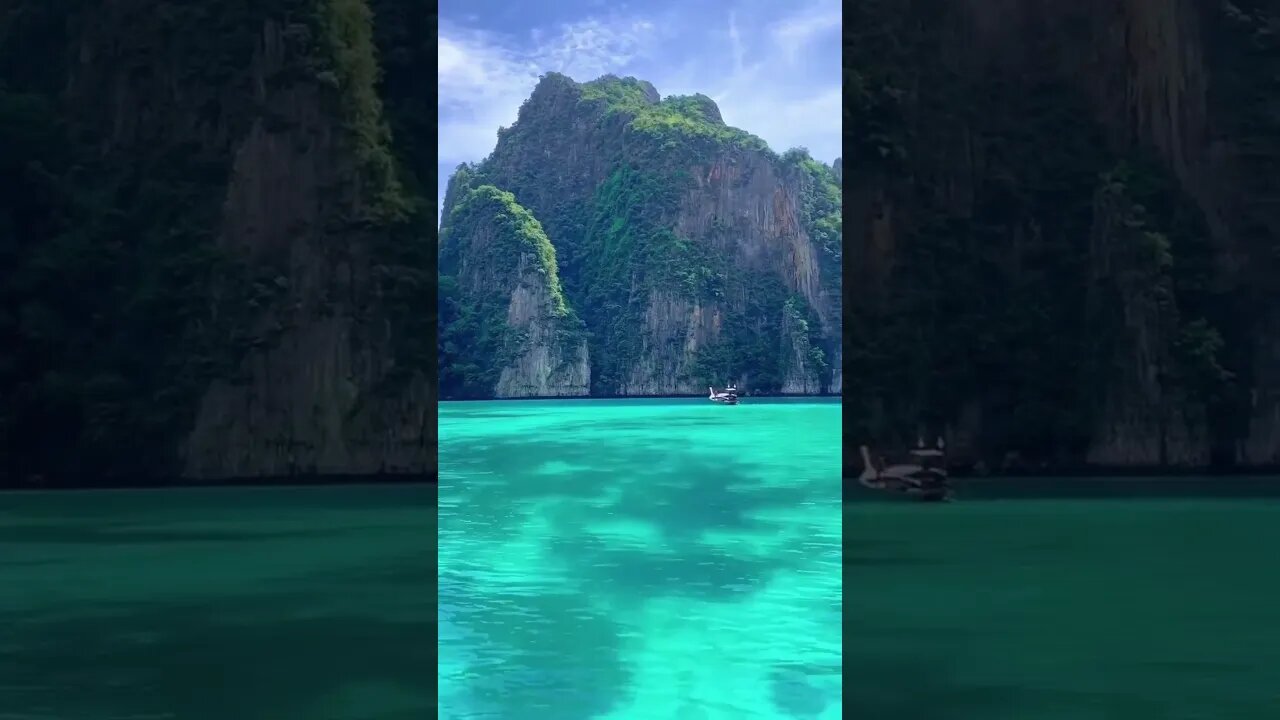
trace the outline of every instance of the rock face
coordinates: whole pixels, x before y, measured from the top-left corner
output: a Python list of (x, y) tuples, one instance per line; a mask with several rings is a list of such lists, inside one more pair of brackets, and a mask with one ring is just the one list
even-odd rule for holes
[(840, 190), (830, 169), (797, 150), (778, 157), (756, 138), (724, 125), (716, 104), (704, 96), (662, 98), (649, 83), (609, 76), (584, 84), (550, 73), (537, 86), (512, 128), (500, 130), (496, 151), (479, 166), (459, 168), (446, 201), (441, 261), (443, 307), (477, 306), (487, 292), (511, 298), (521, 285), (512, 278), (472, 283), (461, 269), (486, 263), (474, 222), (462, 218), (466, 197), (489, 187), (511, 193), (520, 210), (537, 219), (554, 251), (549, 269), (562, 280), (566, 306), (582, 319), (587, 345), (581, 349), (529, 342), (562, 360), (564, 382), (549, 382), (543, 353), (487, 355), (484, 337), (462, 312), (452, 318), (441, 317), (441, 386), (444, 397), (564, 394), (586, 378), (592, 395), (702, 394), (708, 385), (735, 382), (753, 392), (800, 394), (837, 393), (840, 322)]
[(1213, 465), (1275, 466), (1280, 460), (1276, 420), (1280, 359), (1273, 340), (1280, 307), (1277, 243), (1280, 221), (1273, 159), (1280, 150), (1280, 113), (1262, 98), (1275, 96), (1280, 57), (1280, 15), (1272, 3), (1132, 0), (1054, 3), (1043, 0), (907, 4), (868, 0), (846, 18), (846, 74), (851, 78), (845, 147), (854, 149), (850, 178), (853, 226), (847, 274), (860, 290), (848, 297), (849, 366), (866, 381), (845, 398), (861, 419), (845, 430), (858, 436), (913, 438), (922, 424), (946, 433), (989, 462), (1010, 453), (1048, 466), (1195, 467)]
[(502, 398), (527, 397), (567, 397), (588, 395), (590, 383), (590, 369), (585, 338), (570, 340), (562, 336), (559, 320), (554, 316), (553, 303), (539, 273), (523, 272), (512, 295), (507, 325), (523, 336), (524, 342), (512, 364), (503, 368), (495, 390), (495, 396)]
[[(516, 203), (513, 196), (488, 184), (465, 191), (466, 195), (452, 207), (449, 223), (444, 227), (440, 269), (451, 281), (451, 292), (444, 296), (443, 323), (475, 329), (465, 350), (495, 359), (480, 377), (457, 377), (446, 362), (444, 378), (446, 385), (456, 379), (478, 395), (491, 391), (494, 397), (554, 397), (587, 395), (590, 381), (589, 355), (580, 320), (567, 307), (558, 276), (555, 249), (535, 218)], [(447, 345), (456, 342), (457, 334), (446, 338)], [(455, 357), (456, 349), (451, 346), (446, 357)]]
[(1113, 340), (1102, 351), (1100, 366), (1112, 369), (1103, 375), (1110, 381), (1099, 387), (1101, 407), (1086, 458), (1090, 464), (1115, 467), (1160, 465), (1202, 467), (1210, 462), (1210, 442), (1203, 404), (1183, 388), (1169, 382), (1169, 369), (1179, 364), (1173, 350), (1179, 328), (1174, 285), (1167, 271), (1172, 258), (1162, 237), (1144, 230), (1139, 208), (1126, 199), (1124, 182), (1108, 177), (1096, 194), (1090, 252), (1093, 325)]
[[(53, 97), (82, 154), (76, 161), (96, 167), (89, 182), (68, 173), (69, 192), (111, 201), (85, 202), (81, 224), (85, 243), (120, 248), (100, 270), (106, 280), (82, 288), (122, 340), (93, 340), (79, 347), (91, 371), (110, 378), (111, 393), (91, 395), (63, 421), (82, 464), (73, 468), (52, 457), (24, 457), (21, 472), (194, 479), (315, 474), (429, 473), (435, 468), (435, 387), (431, 365), (431, 300), (435, 274), (430, 209), (404, 182), (427, 169), (388, 129), (422, 98), (378, 82), (380, 53), (430, 65), (424, 48), (376, 26), (367, 0), (271, 0), (245, 7), (217, 0), (196, 7), (134, 0), (95, 0), (57, 17), (39, 3), (19, 1), (5, 29), (71, 60), (54, 64), (29, 91)], [(429, 16), (398, 0), (372, 0), (381, 12), (430, 36)], [(53, 358), (54, 371), (86, 390), (102, 380), (76, 377), (82, 361), (69, 353)], [(112, 232), (123, 222), (128, 238), (123, 246)], [(18, 45), (14, 54), (41, 52)]]
[[(343, 119), (324, 108), (322, 87), (312, 81), (266, 94), (268, 79), (279, 75), (287, 61), (282, 26), (268, 19), (251, 63), (251, 83), (278, 129), (268, 129), (265, 117), (258, 117), (235, 150), (221, 239), (227, 249), (252, 257), (278, 256), (285, 262), (287, 291), (259, 320), (263, 327), (280, 328), (274, 341), (250, 352), (240, 366), (248, 382), (216, 379), (203, 396), (186, 447), (186, 476), (205, 478), (305, 473), (350, 474), (427, 471), (434, 462), (434, 397), (429, 376), (419, 369), (393, 393), (379, 394), (373, 391), (396, 365), (388, 330), (375, 320), (382, 311), (371, 297), (374, 287), (367, 239), (353, 227), (339, 234), (324, 226), (335, 206), (353, 214), (367, 201), (358, 185), (342, 183), (359, 175), (352, 139), (344, 132)], [(337, 194), (326, 193), (324, 183), (338, 180)]]

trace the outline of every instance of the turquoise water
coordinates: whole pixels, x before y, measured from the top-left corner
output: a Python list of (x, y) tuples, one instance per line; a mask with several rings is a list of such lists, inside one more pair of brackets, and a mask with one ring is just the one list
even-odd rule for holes
[(839, 402), (746, 400), (737, 407), (724, 407), (702, 400), (596, 400), (441, 403), (439, 410), (439, 716), (446, 720), (537, 718), (541, 720), (823, 720), (841, 717), (841, 442)]
[(430, 716), (435, 694), (427, 673), (435, 654), (431, 644), (435, 489), (429, 486), (349, 486), (310, 488), (243, 488), (127, 491), (0, 493), (0, 720), (416, 720)]
[(845, 627), (850, 717), (898, 720), (1273, 720), (1280, 717), (1280, 624), (1275, 619), (1280, 586), (1275, 557), (1280, 544), (1280, 483), (1273, 479), (1206, 478), (1195, 480), (1132, 480), (1030, 479), (960, 483), (957, 502), (949, 504), (851, 503), (845, 507), (844, 561), (851, 586)]

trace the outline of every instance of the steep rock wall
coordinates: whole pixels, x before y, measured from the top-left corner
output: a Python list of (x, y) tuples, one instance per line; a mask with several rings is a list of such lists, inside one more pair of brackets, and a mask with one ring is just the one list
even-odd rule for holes
[[(648, 83), (609, 77), (582, 85), (552, 73), (539, 82), (512, 129), (501, 129), (495, 153), (478, 167), (459, 169), (509, 192), (542, 223), (554, 243), (568, 304), (581, 313), (590, 333), (593, 395), (701, 394), (710, 383), (736, 382), (757, 392), (814, 393), (839, 391), (830, 360), (838, 355), (840, 331), (839, 190), (832, 170), (796, 153), (780, 159), (756, 139), (724, 125), (713, 102), (701, 96), (662, 99)], [(792, 334), (779, 335), (785, 303), (794, 295), (815, 318), (801, 340), (807, 366), (788, 376)]]
[(567, 338), (562, 336), (559, 320), (555, 315), (554, 302), (543, 275), (533, 270), (530, 256), (522, 254), (516, 273), (518, 279), (512, 292), (507, 321), (509, 327), (522, 335), (523, 342), (511, 364), (503, 368), (495, 389), (495, 396), (501, 398), (526, 397), (563, 397), (588, 395), (590, 385), (590, 370), (586, 338)]
[[(385, 127), (372, 15), (365, 0), (271, 0), (264, 2), (157, 3), (144, 0), (90, 0), (70, 7), (21, 2), (4, 21), (22, 42), (0, 58), (5, 73), (55, 48), (58, 61), (49, 63), (30, 87), (55, 99), (87, 172), (69, 173), (64, 182), (84, 199), (75, 242), (111, 249), (111, 260), (98, 266), (103, 282), (80, 290), (104, 311), (88, 318), (67, 316), (72, 324), (104, 323), (113, 330), (50, 360), (50, 372), (86, 387), (104, 387), (61, 418), (76, 466), (51, 458), (30, 457), (28, 469), (60, 480), (79, 476), (155, 479), (434, 471), (435, 393), (430, 364), (410, 328), (429, 303), (434, 281), (431, 242), (420, 198), (401, 186), (397, 149)], [(381, 9), (395, 10), (400, 0), (378, 0)]]
[[(1273, 163), (1280, 118), (1261, 98), (1275, 89), (1277, 12), (1264, 2), (1221, 3), (1197, 0), (1053, 3), (1042, 0), (895, 3), (865, 0), (846, 21), (846, 58), (853, 78), (847, 144), (855, 147), (850, 275), (860, 291), (850, 296), (850, 360), (868, 380), (853, 404), (867, 418), (849, 429), (864, 435), (912, 436), (919, 422), (949, 429), (976, 454), (996, 458), (1015, 451), (1040, 463), (1138, 466), (1275, 463), (1274, 357), (1266, 337), (1280, 306), (1274, 277), (1277, 224)], [(1172, 259), (1142, 291), (1120, 279), (1144, 272), (1133, 248), (1153, 236)], [(1114, 206), (1093, 201), (1119, 171), (1142, 228), (1118, 230)], [(1022, 311), (961, 299), (985, 294), (959, 288), (979, 276)], [(911, 340), (908, 327), (887, 327), (901, 316), (948, 341)], [(917, 345), (910, 361), (897, 363), (878, 348), (889, 342)], [(1093, 359), (1074, 367), (1055, 359), (1066, 352)], [(930, 289), (913, 295), (899, 286), (910, 278)], [(967, 358), (946, 352), (945, 344), (967, 348)], [(926, 379), (909, 391), (904, 374)], [(1154, 288), (1168, 295), (1158, 303), (1146, 293)], [(1034, 328), (1053, 327), (1061, 342)]]
[(258, 320), (260, 331), (273, 337), (243, 360), (240, 379), (216, 379), (202, 399), (195, 424), (186, 442), (186, 476), (200, 478), (296, 474), (370, 474), (382, 472), (427, 472), (434, 463), (434, 397), (429, 379), (421, 370), (390, 396), (374, 392), (395, 364), (386, 323), (377, 322), (367, 243), (354, 224), (337, 233), (331, 225), (335, 207), (354, 214), (366, 200), (351, 179), (360, 175), (351, 139), (323, 86), (313, 79), (267, 90), (288, 62), (284, 27), (268, 19), (250, 65), (252, 85), (264, 110), (237, 147), (224, 210), (221, 240), (227, 249), (263, 263), (278, 262), (286, 290)]
[(567, 305), (560, 282), (555, 248), (536, 219), (514, 200), (514, 196), (489, 185), (459, 187), (457, 182), (450, 188), (448, 218), (442, 229), (440, 272), (449, 279), (441, 295), (441, 347), (442, 387), (454, 387), (459, 395), (474, 397), (558, 397), (587, 395), (590, 384), (589, 353), (581, 322)]
[(1091, 295), (1089, 299), (1092, 323), (1102, 338), (1115, 338), (1093, 351), (1101, 353), (1101, 366), (1112, 369), (1101, 374), (1110, 381), (1096, 389), (1101, 407), (1086, 456), (1087, 463), (1105, 466), (1179, 466), (1202, 467), (1210, 463), (1211, 443), (1204, 406), (1170, 381), (1169, 371), (1176, 362), (1172, 352), (1179, 323), (1174, 289), (1167, 272), (1171, 258), (1160, 236), (1145, 232), (1121, 184), (1104, 183), (1095, 197), (1095, 224), (1091, 240)]
[[(238, 148), (224, 211), (223, 244), (256, 260), (281, 262), (288, 291), (258, 321), (274, 338), (249, 352), (240, 369), (249, 382), (216, 380), (202, 400), (195, 425), (186, 443), (186, 475), (196, 477), (316, 473), (321, 474), (422, 473), (434, 470), (434, 391), (425, 367), (397, 374), (391, 324), (377, 296), (381, 288), (373, 277), (378, 261), (369, 235), (387, 222), (369, 217), (394, 179), (369, 173), (350, 125), (359, 122), (383, 123), (376, 98), (363, 119), (337, 97), (357, 90), (343, 85), (365, 80), (336, 69), (337, 94), (321, 74), (285, 83), (281, 75), (290, 62), (284, 28), (268, 20), (250, 66), (252, 85), (264, 110)], [(322, 38), (374, 59), (371, 18), (361, 4), (346, 3), (355, 16), (329, 17), (331, 34), (343, 22), (357, 23), (346, 38)], [(341, 12), (340, 3), (330, 3), (329, 13)]]

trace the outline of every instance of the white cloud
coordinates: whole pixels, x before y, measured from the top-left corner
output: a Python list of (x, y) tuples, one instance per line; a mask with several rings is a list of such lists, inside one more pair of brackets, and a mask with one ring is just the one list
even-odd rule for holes
[(536, 81), (539, 72), (536, 65), (511, 53), (478, 33), (447, 35), (441, 33), (438, 45), (438, 102), (441, 115), (438, 139), (440, 162), (455, 165), (461, 162), (478, 160), (490, 151), (496, 142), (496, 130), (501, 125), (511, 125), (520, 103)]
[[(778, 152), (797, 146), (807, 147), (816, 159), (829, 163), (841, 154), (842, 96), (838, 55), (822, 55), (820, 67), (805, 66), (805, 62), (814, 63), (814, 49), (819, 41), (832, 39), (826, 34), (839, 31), (841, 16), (838, 2), (825, 0), (798, 10), (763, 27), (757, 38), (743, 38), (735, 13), (730, 13), (730, 45), (734, 55), (734, 70), (732, 74), (714, 79), (712, 96), (720, 107), (726, 123), (742, 128), (763, 138)], [(751, 49), (753, 62), (746, 64), (741, 58)], [(814, 74), (825, 79), (817, 82), (805, 82)]]
[(728, 32), (733, 55), (734, 65), (735, 72), (741, 73), (744, 68), (744, 62), (745, 52), (736, 20), (736, 13), (730, 10), (729, 17), (729, 28)]
[(633, 20), (611, 23), (590, 19), (562, 27), (561, 33), (549, 44), (537, 49), (535, 57), (545, 63), (547, 68), (580, 79), (590, 79), (623, 68), (645, 52), (652, 37), (653, 23), (645, 20)]
[(840, 154), (841, 96), (839, 76), (838, 57), (827, 50), (813, 67), (817, 43), (831, 40), (827, 33), (840, 29), (840, 10), (836, 0), (820, 0), (772, 22), (750, 22), (741, 9), (721, 15), (728, 31), (710, 34), (705, 43), (690, 43), (687, 37), (667, 44), (668, 35), (690, 30), (689, 21), (673, 15), (644, 17), (612, 15), (600, 16), (558, 27), (531, 30), (524, 44), (513, 38), (442, 24), (439, 39), (439, 149), (441, 192), (448, 172), (459, 163), (479, 161), (493, 151), (499, 126), (510, 126), (542, 73), (555, 70), (583, 82), (607, 73), (633, 75), (652, 82), (663, 95), (700, 92), (715, 98), (727, 123), (763, 137), (777, 152), (803, 144), (818, 159), (829, 162)]
[(794, 62), (804, 48), (822, 34), (829, 32), (836, 32), (840, 30), (842, 17), (840, 7), (838, 4), (827, 7), (816, 5), (803, 11), (797, 15), (791, 16), (776, 24), (772, 29), (773, 40), (778, 45), (789, 62)]
[(792, 147), (805, 146), (816, 159), (829, 163), (841, 155), (842, 105), (842, 93), (839, 87), (817, 91), (804, 97), (781, 100), (773, 94), (735, 94), (718, 101), (726, 123), (743, 128), (765, 139), (775, 151), (781, 152)]
[(515, 121), (519, 107), (531, 92), (541, 74), (548, 71), (560, 72), (580, 80), (587, 80), (609, 72), (616, 72), (646, 52), (656, 27), (650, 21), (638, 19), (610, 22), (591, 19), (563, 26), (553, 33), (531, 30), (533, 48), (522, 52), (511, 49), (513, 43), (486, 33), (443, 27), (439, 35), (438, 66), (440, 122), (438, 139), (440, 162), (451, 167), (461, 162), (480, 160), (494, 148), (498, 126), (510, 126)]

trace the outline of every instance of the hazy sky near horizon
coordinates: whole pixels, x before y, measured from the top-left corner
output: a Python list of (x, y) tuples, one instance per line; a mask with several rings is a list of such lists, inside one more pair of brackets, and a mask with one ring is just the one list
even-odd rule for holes
[(498, 127), (513, 125), (519, 108), (543, 73), (556, 70), (582, 83), (608, 73), (651, 81), (663, 96), (701, 92), (716, 100), (726, 123), (762, 137), (776, 152), (803, 145), (818, 160), (829, 163), (841, 154), (841, 9), (839, 0), (800, 0), (784, 3), (755, 0), (655, 0), (643, 2), (606, 2), (602, 0), (439, 0), (439, 76), (438, 195), (441, 199), (449, 176), (459, 163), (483, 160), (495, 147)]

